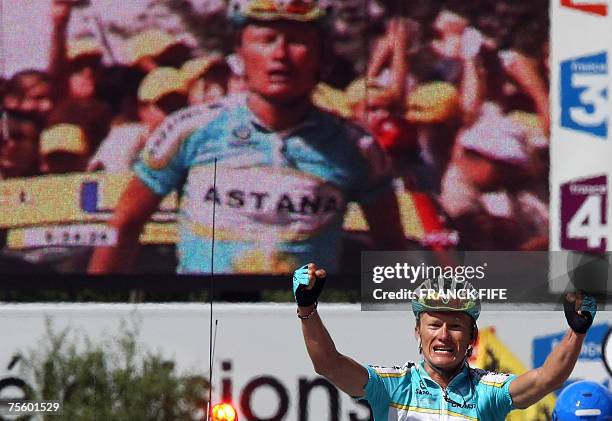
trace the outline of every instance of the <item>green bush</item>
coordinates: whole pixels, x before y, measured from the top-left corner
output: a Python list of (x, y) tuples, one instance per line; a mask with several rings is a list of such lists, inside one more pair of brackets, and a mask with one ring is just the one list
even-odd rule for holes
[[(47, 320), (46, 334), (37, 349), (30, 350), (23, 356), (22, 375), (30, 382), (32, 399), (63, 401), (63, 413), (60, 419), (69, 421), (92, 420), (144, 421), (189, 420), (202, 419), (208, 400), (209, 381), (200, 374), (178, 374), (174, 362), (166, 359), (159, 353), (151, 352), (138, 343), (140, 322), (134, 316), (127, 321), (123, 321), (119, 332), (103, 341), (94, 341), (86, 335), (79, 335), (73, 329), (67, 328), (59, 332), (54, 331), (52, 320)], [(57, 416), (48, 416), (48, 420), (58, 420)]]

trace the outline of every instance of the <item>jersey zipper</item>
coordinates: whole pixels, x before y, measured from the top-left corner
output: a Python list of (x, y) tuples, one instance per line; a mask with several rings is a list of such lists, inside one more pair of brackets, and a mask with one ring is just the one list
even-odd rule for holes
[(443, 401), (442, 406), (440, 413), (440, 419), (443, 420), (447, 420), (449, 419), (448, 410), (448, 397), (447, 388), (442, 388), (443, 396)]

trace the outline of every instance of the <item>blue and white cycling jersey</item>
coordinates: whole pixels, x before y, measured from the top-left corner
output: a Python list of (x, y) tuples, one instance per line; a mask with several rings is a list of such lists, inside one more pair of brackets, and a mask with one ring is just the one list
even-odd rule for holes
[[(180, 273), (209, 273), (212, 235), (212, 204), (216, 201), (215, 232), (215, 271), (227, 273), (246, 272), (291, 272), (294, 268), (313, 261), (332, 272), (337, 271), (341, 244), (343, 217), (348, 201), (366, 203), (392, 187), (387, 159), (372, 138), (350, 123), (314, 108), (302, 124), (282, 132), (271, 131), (259, 122), (247, 106), (245, 96), (237, 96), (213, 105), (191, 107), (171, 115), (148, 141), (141, 160), (135, 166), (136, 175), (155, 193), (164, 196), (176, 188), (181, 194), (181, 205), (178, 252)], [(213, 164), (217, 158), (217, 180), (214, 188)]]
[(420, 421), (424, 420), (473, 421), (491, 421), (504, 420), (509, 412), (514, 409), (509, 389), (510, 383), (517, 377), (513, 375), (496, 373), (471, 368), (466, 364), (462, 371), (454, 377), (444, 391), (427, 373), (421, 360), (421, 363), (408, 362), (402, 367), (388, 367), (366, 366), (369, 377), (364, 396), (360, 398), (369, 401), (375, 421)]

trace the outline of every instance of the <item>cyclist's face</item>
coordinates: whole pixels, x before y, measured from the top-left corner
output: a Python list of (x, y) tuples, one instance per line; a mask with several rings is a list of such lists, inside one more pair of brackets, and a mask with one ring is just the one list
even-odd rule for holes
[(421, 314), (419, 326), (417, 326), (417, 334), (421, 339), (421, 343), (424, 357), (427, 362), (440, 369), (454, 370), (462, 361), (471, 342), (472, 320), (470, 316), (464, 313), (454, 312), (427, 312)]
[(321, 49), (318, 29), (313, 25), (280, 21), (263, 24), (250, 24), (243, 31), (239, 51), (244, 63), (246, 80), (249, 90), (266, 98), (279, 101), (289, 101), (308, 96), (318, 81), (318, 75), (321, 56)]

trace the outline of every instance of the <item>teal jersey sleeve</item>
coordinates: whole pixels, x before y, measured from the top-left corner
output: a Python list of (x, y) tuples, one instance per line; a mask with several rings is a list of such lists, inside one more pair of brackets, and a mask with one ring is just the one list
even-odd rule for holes
[(182, 181), (186, 177), (187, 169), (183, 165), (180, 150), (164, 167), (160, 168), (151, 167), (143, 157), (134, 164), (134, 171), (136, 175), (151, 191), (160, 196), (165, 196), (182, 185)]
[(400, 395), (404, 398), (410, 399), (411, 369), (412, 365), (408, 364), (401, 367), (397, 366), (389, 367), (371, 366), (364, 366), (368, 371), (368, 383), (366, 384), (364, 396), (358, 399), (366, 400), (370, 406), (375, 420), (386, 420), (388, 416), (390, 406), (396, 405), (395, 401), (398, 401)]
[(371, 366), (365, 366), (368, 372), (368, 381), (365, 388), (365, 395), (359, 399), (367, 400), (373, 408), (377, 405), (380, 405), (386, 409), (390, 400), (389, 388), (390, 386), (388, 378), (386, 382), (380, 374)]
[(386, 419), (388, 411), (388, 406), (390, 402), (390, 396), (389, 387), (391, 386), (388, 381), (386, 382), (382, 376), (371, 366), (365, 366), (368, 372), (368, 381), (365, 388), (365, 395), (357, 399), (367, 401), (370, 406), (374, 420)]
[(481, 404), (480, 410), (484, 419), (499, 420), (503, 420), (509, 412), (515, 409), (509, 389), (511, 384), (517, 376), (511, 374), (495, 373), (487, 373), (481, 376), (477, 386), (479, 395), (484, 395), (487, 399), (478, 399)]
[(219, 109), (209, 105), (199, 105), (180, 110), (166, 118), (162, 125), (151, 134), (139, 159), (134, 166), (134, 170), (137, 177), (156, 194), (163, 196), (182, 186), (189, 171), (194, 150), (194, 142), (189, 139), (201, 137), (207, 126), (219, 113)]

